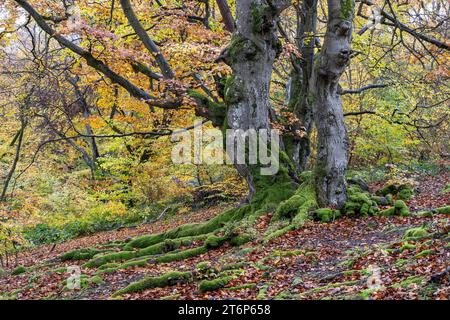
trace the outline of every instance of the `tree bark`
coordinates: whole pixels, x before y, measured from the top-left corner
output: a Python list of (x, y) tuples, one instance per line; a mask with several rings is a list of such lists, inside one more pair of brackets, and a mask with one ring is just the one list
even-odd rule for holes
[(226, 30), (230, 32), (234, 32), (235, 30), (235, 22), (228, 4), (226, 0), (216, 0), (216, 2), (220, 11), (224, 24)]
[[(270, 104), (269, 99), (269, 90), (273, 65), (276, 57), (281, 51), (281, 46), (277, 35), (276, 22), (280, 13), (290, 5), (290, 1), (280, 1), (274, 2), (263, 0), (237, 0), (236, 5), (237, 18), (235, 31), (230, 45), (223, 54), (225, 62), (233, 69), (233, 76), (228, 79), (225, 91), (225, 101), (228, 109), (227, 116), (227, 125), (230, 129), (239, 130), (255, 129), (257, 131), (270, 128), (269, 117)], [(250, 191), (250, 199), (256, 192), (256, 185), (248, 165), (236, 165), (238, 171), (247, 181)]]
[[(310, 141), (310, 136), (313, 125), (313, 116), (312, 107), (308, 100), (309, 85), (313, 67), (315, 42), (317, 25), (317, 10), (318, 0), (304, 0), (299, 6), (298, 10), (297, 35), (297, 46), (300, 53), (300, 57), (294, 56), (291, 58), (293, 66), (291, 74), (291, 84), (289, 90), (289, 96), (288, 107), (300, 121), (299, 126), (304, 128), (296, 127), (293, 133), (284, 139), (288, 154), (292, 159), (298, 172), (306, 170), (308, 160), (311, 152)], [(304, 131), (304, 136), (300, 137), (294, 133), (298, 130)]]
[(23, 138), (27, 123), (24, 119), (21, 119), (21, 127), (17, 138), (17, 142), (15, 156), (10, 170), (7, 175), (4, 183), (2, 192), (0, 196), (0, 202), (2, 201), (6, 201), (6, 194), (11, 180), (13, 176), (19, 161), (21, 149), (22, 148)]
[(338, 91), (338, 83), (341, 76), (350, 61), (352, 32), (352, 22), (354, 14), (354, 0), (328, 0), (328, 16), (327, 29), (322, 50), (315, 63), (310, 84), (310, 101), (313, 106), (314, 116), (318, 134), (318, 153), (314, 177), (317, 198), (319, 205), (339, 208), (343, 206), (346, 200), (346, 184), (345, 175), (348, 164), (348, 143), (342, 107), (341, 97)]

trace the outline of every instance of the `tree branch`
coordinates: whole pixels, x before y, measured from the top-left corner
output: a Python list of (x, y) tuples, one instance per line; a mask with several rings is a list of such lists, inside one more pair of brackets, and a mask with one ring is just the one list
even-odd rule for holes
[[(56, 40), (60, 45), (72, 51), (86, 60), (87, 64), (103, 74), (113, 82), (121, 86), (130, 93), (133, 97), (144, 100), (148, 103), (156, 98), (138, 87), (123, 77), (112, 70), (104, 63), (96, 58), (90, 53), (54, 31), (52, 28), (34, 8), (25, 0), (13, 0), (31, 15), (41, 29)], [(151, 105), (165, 109), (174, 109), (179, 107), (179, 103), (154, 103)]]
[(235, 22), (228, 4), (226, 0), (216, 0), (216, 2), (219, 8), (225, 27), (226, 30), (232, 33), (235, 31)]
[[(384, 10), (380, 8), (380, 13), (383, 18), (393, 24), (399, 29), (407, 33), (416, 38), (424, 41), (434, 45), (439, 48), (450, 51), (450, 45), (436, 39), (427, 35), (420, 33), (414, 30), (401, 22), (395, 17), (388, 13)], [(358, 0), (361, 2), (369, 6), (376, 5), (372, 0)], [(384, 21), (381, 23), (386, 24), (386, 22)]]
[(132, 8), (131, 4), (129, 0), (120, 0), (121, 5), (124, 13), (133, 29), (148, 51), (155, 56), (156, 61), (164, 77), (168, 79), (174, 79), (174, 74), (169, 64), (163, 55), (158, 47), (148, 35), (139, 21), (134, 12)]
[(384, 88), (390, 86), (387, 84), (372, 84), (356, 89), (349, 89), (343, 90), (343, 88), (340, 92), (341, 95), (352, 94), (358, 94), (371, 89), (378, 88)]

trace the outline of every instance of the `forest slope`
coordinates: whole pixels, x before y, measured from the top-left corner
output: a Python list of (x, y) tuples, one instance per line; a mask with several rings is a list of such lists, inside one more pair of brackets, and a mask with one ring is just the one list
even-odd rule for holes
[[(185, 260), (162, 263), (148, 261), (144, 264), (119, 268), (82, 268), (81, 290), (67, 290), (66, 283), (68, 266), (82, 265), (88, 260), (72, 261), (61, 261), (61, 254), (77, 248), (104, 249), (111, 245), (111, 241), (128, 241), (131, 237), (164, 231), (187, 222), (199, 222), (210, 218), (224, 209), (219, 207), (193, 212), (137, 227), (99, 233), (60, 244), (43, 246), (19, 255), (18, 265), (23, 266), (7, 271), (0, 277), (0, 294), (2, 298), (21, 299), (111, 299), (114, 293), (135, 282), (150, 276), (160, 276), (175, 271), (193, 275), (197, 281), (177, 279), (168, 286), (151, 288), (133, 293), (120, 294), (119, 298), (130, 299), (370, 299), (448, 299), (450, 294), (449, 214), (417, 214), (421, 211), (449, 205), (449, 192), (442, 192), (450, 181), (450, 174), (446, 172), (436, 176), (425, 176), (421, 178), (418, 194), (407, 203), (416, 212), (409, 217), (383, 217), (377, 216), (357, 219), (345, 218), (328, 223), (310, 222), (299, 230), (289, 232), (270, 241), (257, 241), (238, 247), (233, 247), (227, 244), (219, 248)], [(270, 224), (270, 214), (260, 218), (255, 228), (261, 239)], [(194, 248), (200, 240), (187, 245), (183, 249)], [(380, 188), (378, 183), (371, 188)]]

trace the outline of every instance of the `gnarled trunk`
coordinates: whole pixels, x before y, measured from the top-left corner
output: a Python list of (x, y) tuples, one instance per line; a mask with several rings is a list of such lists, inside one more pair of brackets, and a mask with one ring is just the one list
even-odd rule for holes
[[(289, 6), (290, 1), (242, 0), (236, 1), (237, 11), (236, 29), (231, 42), (224, 55), (225, 62), (232, 67), (233, 75), (228, 79), (225, 91), (225, 101), (227, 105), (227, 125), (230, 129), (239, 130), (255, 129), (257, 131), (270, 128), (269, 119), (270, 104), (269, 99), (269, 90), (273, 65), (276, 57), (281, 51), (281, 46), (277, 36), (276, 21), (280, 13)], [(237, 164), (236, 166), (240, 174), (247, 180), (250, 190), (250, 197), (257, 191), (249, 166)]]
[(339, 208), (343, 206), (346, 200), (346, 186), (345, 175), (348, 163), (348, 143), (342, 108), (341, 98), (338, 92), (338, 83), (341, 76), (349, 62), (351, 53), (352, 24), (354, 9), (354, 0), (328, 0), (328, 17), (327, 30), (322, 50), (315, 63), (310, 84), (310, 101), (313, 105), (313, 109), (318, 135), (318, 154), (315, 172), (315, 183), (317, 199), (321, 206), (335, 207)]

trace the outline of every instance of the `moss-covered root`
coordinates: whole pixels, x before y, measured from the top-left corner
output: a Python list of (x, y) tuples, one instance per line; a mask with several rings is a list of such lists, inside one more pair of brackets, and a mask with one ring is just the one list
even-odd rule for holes
[(90, 268), (99, 267), (108, 263), (112, 262), (129, 260), (135, 257), (136, 253), (132, 251), (121, 251), (123, 252), (118, 252), (102, 255), (96, 256), (83, 265), (83, 267)]
[(199, 291), (202, 293), (210, 291), (213, 291), (224, 287), (234, 278), (231, 276), (227, 276), (225, 277), (221, 277), (211, 280), (204, 280), (200, 282), (199, 287)]
[(421, 227), (417, 228), (413, 228), (406, 231), (403, 239), (406, 240), (417, 240), (429, 237), (430, 235), (430, 234), (425, 228)]
[(187, 259), (198, 256), (207, 252), (208, 248), (205, 247), (207, 246), (202, 246), (194, 248), (185, 250), (174, 253), (166, 254), (155, 258), (154, 262), (159, 263), (166, 263), (174, 261), (178, 261)]
[(115, 297), (130, 293), (137, 292), (152, 288), (163, 287), (174, 285), (181, 283), (187, 283), (191, 278), (191, 274), (188, 272), (181, 272), (173, 271), (165, 274), (161, 276), (151, 277), (147, 277), (142, 280), (135, 282), (124, 288), (114, 293), (112, 297)]
[(437, 214), (450, 215), (450, 206), (446, 206), (438, 208), (431, 210), (426, 210), (418, 212), (417, 215), (425, 217), (431, 217), (435, 214)]
[(203, 235), (199, 236), (189, 237), (185, 237), (178, 239), (167, 239), (162, 242), (137, 251), (124, 251), (111, 253), (100, 255), (96, 255), (89, 261), (82, 266), (90, 268), (95, 267), (99, 267), (109, 263), (122, 261), (140, 257), (164, 254), (170, 252), (174, 251), (179, 248), (183, 246), (187, 246), (191, 245), (194, 241), (201, 240), (205, 240), (209, 235)]
[(399, 200), (407, 200), (411, 199), (414, 195), (414, 190), (410, 185), (406, 184), (388, 184), (381, 189), (376, 192), (377, 195), (383, 196), (387, 196), (388, 194), (395, 195), (396, 195)]
[(311, 181), (307, 181), (302, 184), (294, 195), (290, 198), (280, 203), (276, 210), (274, 215), (272, 219), (272, 222), (287, 218), (292, 220), (293, 224), (295, 228), (301, 227), (309, 218), (309, 211), (317, 208), (318, 207), (316, 199), (315, 194), (314, 188), (310, 182)]
[(81, 248), (83, 249), (78, 249), (71, 251), (68, 252), (60, 256), (61, 261), (65, 261), (74, 260), (72, 261), (78, 260), (82, 260), (91, 259), (96, 255), (102, 253), (107, 252), (107, 250), (99, 250), (91, 248)]
[(443, 214), (450, 215), (450, 206), (446, 206), (444, 207), (438, 208), (434, 210), (435, 212), (439, 214)]
[(377, 198), (379, 197), (373, 197), (366, 191), (362, 190), (359, 186), (351, 185), (347, 190), (348, 198), (342, 211), (343, 214), (350, 217), (357, 216), (362, 216), (373, 215), (379, 211), (378, 205), (378, 201), (388, 201), (388, 200)]
[(27, 269), (25, 267), (21, 266), (18, 267), (11, 272), (11, 275), (15, 276), (18, 275), (22, 274), (27, 272)]
[(242, 207), (228, 210), (221, 214), (202, 224), (187, 224), (160, 234), (137, 237), (129, 242), (123, 249), (126, 251), (130, 251), (136, 248), (145, 248), (162, 242), (167, 239), (177, 239), (181, 238), (199, 236), (211, 233), (223, 227), (227, 223), (231, 221), (241, 221), (251, 210), (251, 206), (244, 206)]
[(320, 220), (321, 222), (328, 223), (334, 221), (339, 218), (341, 217), (341, 212), (338, 210), (331, 209), (327, 208), (322, 208), (324, 209), (320, 209), (316, 210), (314, 214), (316, 219)]
[(401, 200), (397, 200), (394, 204), (394, 206), (388, 209), (382, 211), (379, 213), (383, 216), (392, 216), (397, 215), (405, 217), (410, 215), (410, 211), (408, 207), (405, 202)]

